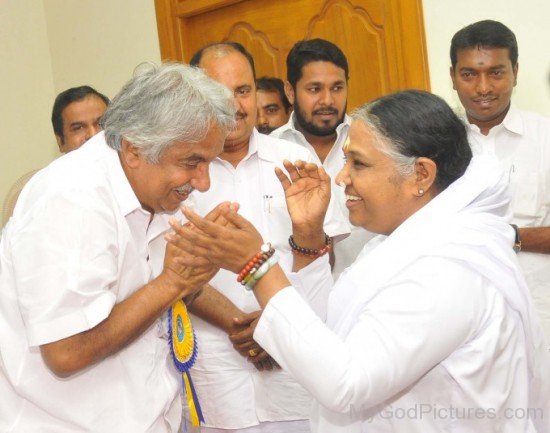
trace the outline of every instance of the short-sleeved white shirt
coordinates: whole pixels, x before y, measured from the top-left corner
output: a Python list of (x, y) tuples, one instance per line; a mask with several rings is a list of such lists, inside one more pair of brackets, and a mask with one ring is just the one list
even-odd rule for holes
[[(467, 122), (469, 138), (474, 154), (488, 154), (495, 155), (501, 163), (509, 181), (512, 194), (511, 208), (513, 213), (511, 221), (521, 227), (550, 227), (550, 119), (537, 114), (524, 111), (511, 107), (502, 123), (492, 128), (486, 136), (482, 134), (477, 126)], [(550, 346), (550, 255), (525, 252), (519, 252), (518, 258), (536, 307), (548, 343)]]
[(344, 218), (344, 222), (349, 225), (350, 232), (350, 236), (335, 245), (335, 263), (333, 271), (334, 278), (337, 279), (344, 269), (351, 265), (367, 241), (372, 238), (372, 234), (359, 227), (355, 227), (349, 223), (349, 211), (346, 206), (346, 202), (344, 188), (335, 183), (336, 176), (342, 169), (345, 163), (343, 151), (343, 147), (346, 141), (351, 123), (351, 118), (346, 114), (344, 120), (337, 128), (336, 131), (337, 137), (335, 142), (324, 161), (321, 162), (312, 145), (307, 141), (305, 137), (295, 126), (295, 114), (292, 113), (287, 123), (271, 133), (271, 136), (291, 141), (304, 147), (310, 151), (314, 156), (314, 162), (323, 166), (331, 178), (332, 194), (341, 211)]
[[(279, 421), (307, 419), (312, 399), (305, 390), (281, 370), (259, 372), (233, 348), (225, 332), (193, 315), (193, 321), (199, 347), (198, 359), (192, 370), (192, 377), (205, 419), (205, 426), (229, 429), (249, 427), (265, 421)], [(239, 212), (256, 227), (266, 241), (271, 242), (286, 263), (291, 263), (288, 238), (292, 231), (291, 222), (286, 205), (283, 188), (274, 173), (275, 166), (282, 167), (283, 159), (312, 161), (313, 155), (302, 147), (290, 142), (263, 135), (254, 130), (250, 142), (248, 154), (236, 167), (219, 158), (213, 161), (210, 167), (211, 187), (206, 193), (193, 193), (189, 200), (199, 214), (205, 214), (222, 201), (238, 202), (240, 206)], [(260, 309), (252, 291), (247, 291), (236, 280), (236, 274), (221, 269), (210, 283), (243, 311), (249, 313)], [(310, 286), (306, 293), (300, 293), (318, 314), (325, 317), (328, 291)], [(336, 237), (347, 232), (348, 226), (342, 223), (340, 218), (335, 219), (329, 208), (325, 222), (325, 233)]]
[(178, 380), (170, 361), (162, 324), (160, 319), (126, 348), (68, 378), (58, 378), (46, 367), (38, 347), (89, 330), (108, 317), (114, 305), (125, 299), (152, 279), (160, 270), (154, 268), (152, 258), (164, 255), (163, 242), (154, 243), (168, 227), (166, 215), (157, 215), (150, 221), (151, 215), (142, 209), (122, 169), (117, 152), (105, 145), (104, 134), (100, 133), (79, 149), (58, 159), (35, 175), (23, 190), (11, 219), (3, 232), (0, 249), (0, 361), (0, 431), (25, 432), (176, 432), (180, 422), (181, 408)]

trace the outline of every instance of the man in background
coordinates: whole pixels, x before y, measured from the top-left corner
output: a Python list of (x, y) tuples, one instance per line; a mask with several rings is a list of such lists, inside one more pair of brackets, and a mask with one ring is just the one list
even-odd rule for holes
[(281, 79), (273, 77), (262, 77), (256, 80), (256, 91), (258, 110), (257, 122), (256, 126), (259, 132), (265, 134), (269, 134), (276, 129), (282, 126), (287, 122), (292, 111), (292, 106), (286, 96), (284, 89), (284, 84)]
[[(309, 433), (310, 394), (286, 373), (273, 364), (271, 359), (251, 338), (261, 311), (253, 294), (237, 282), (235, 274), (221, 269), (189, 307), (200, 347), (192, 375), (205, 422), (199, 430), (203, 433), (231, 432), (236, 433)], [(314, 156), (307, 150), (290, 142), (261, 134), (255, 129), (257, 108), (254, 59), (242, 45), (229, 41), (205, 46), (193, 56), (190, 63), (201, 68), (212, 78), (223, 84), (233, 92), (236, 111), (237, 127), (226, 137), (222, 154), (211, 163), (212, 188), (205, 194), (194, 194), (189, 198), (198, 214), (206, 214), (216, 202), (227, 201), (239, 203), (239, 212), (253, 224), (262, 235), (282, 256), (281, 261), (292, 264), (293, 259), (288, 240), (292, 232), (292, 225), (286, 204), (284, 191), (274, 171), (274, 167), (283, 167), (283, 160), (312, 162)], [(319, 316), (325, 318), (328, 292), (316, 289), (299, 291)], [(330, 207), (325, 221), (325, 231), (330, 236), (346, 235), (347, 226), (340, 223)], [(238, 333), (249, 336), (243, 340), (236, 340)]]
[[(345, 204), (346, 200), (343, 188), (335, 184), (335, 178), (344, 165), (343, 147), (347, 137), (351, 120), (346, 114), (349, 71), (347, 59), (341, 49), (331, 42), (321, 39), (314, 39), (297, 42), (293, 47), (286, 58), (287, 70), (287, 81), (284, 88), (294, 110), (287, 124), (272, 132), (272, 136), (295, 142), (314, 153), (317, 164), (322, 164), (332, 180), (332, 199), (339, 206), (346, 223), (349, 224), (348, 216), (349, 212)], [(335, 278), (353, 262), (371, 235), (363, 229), (350, 226), (351, 235), (337, 244), (334, 249), (335, 261), (333, 272)]]
[(515, 232), (515, 249), (542, 324), (548, 344), (550, 344), (550, 119), (537, 114), (517, 109), (511, 103), (513, 90), (517, 83), (518, 71), (518, 46), (514, 33), (501, 22), (486, 20), (469, 25), (457, 32), (452, 38), (450, 52), (451, 62), (450, 73), (453, 85), (464, 108), (470, 141), (474, 152), (495, 155), (501, 162), (509, 182), (512, 194), (511, 209), (513, 213), (512, 221)]
[[(57, 96), (52, 111), (52, 123), (58, 146), (61, 153), (67, 153), (78, 148), (102, 129), (99, 122), (109, 103), (109, 99), (89, 86), (81, 86), (68, 89)], [(21, 190), (28, 181), (38, 170), (32, 170), (19, 178), (9, 191), (4, 204), (4, 211), (2, 217), (2, 224), (6, 223), (11, 216)]]
[(91, 87), (86, 85), (68, 89), (60, 93), (56, 98), (53, 106), (51, 119), (59, 150), (63, 153), (67, 153), (78, 148), (94, 135), (101, 131), (100, 120), (109, 105), (109, 99)]

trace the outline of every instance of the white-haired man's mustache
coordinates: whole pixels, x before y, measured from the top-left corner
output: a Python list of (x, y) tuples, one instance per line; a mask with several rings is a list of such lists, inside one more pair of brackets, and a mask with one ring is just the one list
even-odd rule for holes
[(175, 188), (176, 191), (181, 194), (187, 195), (191, 194), (194, 190), (195, 188), (193, 187), (188, 183), (185, 184), (177, 188)]

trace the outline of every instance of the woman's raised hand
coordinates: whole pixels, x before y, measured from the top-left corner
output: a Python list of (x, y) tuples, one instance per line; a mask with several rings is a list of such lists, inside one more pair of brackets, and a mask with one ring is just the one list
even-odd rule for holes
[(330, 183), (330, 178), (322, 167), (312, 163), (307, 163), (303, 161), (296, 161), (294, 164), (286, 159), (283, 163), (289, 175), (279, 168), (275, 168), (275, 172), (284, 190), (288, 209), (292, 222), (295, 227), (306, 226), (322, 226), (325, 215), (329, 204), (331, 192)]

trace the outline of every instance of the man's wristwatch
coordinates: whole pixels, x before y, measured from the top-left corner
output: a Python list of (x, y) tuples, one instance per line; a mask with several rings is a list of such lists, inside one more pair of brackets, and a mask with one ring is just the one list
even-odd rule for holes
[(521, 251), (521, 247), (522, 245), (518, 226), (515, 224), (510, 224), (514, 230), (515, 232), (515, 238), (513, 248), (516, 253), (518, 253)]

